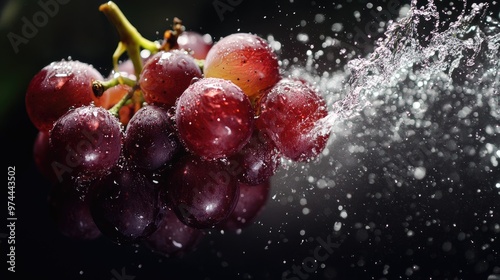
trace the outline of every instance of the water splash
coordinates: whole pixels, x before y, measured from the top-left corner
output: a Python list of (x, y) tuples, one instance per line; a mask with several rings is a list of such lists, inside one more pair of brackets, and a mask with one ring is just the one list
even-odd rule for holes
[[(470, 166), (480, 167), (482, 171), (490, 172), (498, 167), (500, 120), (498, 85), (500, 30), (499, 23), (488, 14), (488, 3), (474, 4), (468, 11), (466, 0), (460, 15), (453, 21), (442, 20), (434, 1), (429, 0), (426, 6), (420, 6), (413, 0), (406, 16), (389, 24), (383, 37), (376, 42), (376, 49), (366, 57), (349, 61), (344, 71), (311, 78), (325, 94), (331, 109), (329, 114), (313, 133), (344, 133), (340, 127), (349, 121), (358, 127), (347, 133), (356, 134), (355, 142), (349, 145), (364, 146), (363, 151), (373, 150), (375, 146), (388, 176), (396, 182), (402, 182), (409, 176), (423, 180), (426, 172), (439, 162), (452, 162), (452, 167), (466, 156)], [(292, 75), (306, 76), (312, 70), (307, 65), (305, 70), (291, 70)]]
[(329, 114), (312, 133), (332, 134), (330, 144), (319, 161), (320, 168), (312, 168), (308, 164), (288, 168), (291, 164), (285, 164), (285, 177), (293, 177), (295, 173), (307, 174), (310, 186), (301, 190), (278, 187), (278, 193), (285, 198), (291, 195), (311, 196), (322, 190), (314, 185), (326, 185), (328, 189), (337, 186), (357, 184), (354, 179), (367, 176), (369, 184), (383, 180), (391, 191), (396, 187), (411, 186), (417, 181), (429, 186), (434, 186), (443, 180), (460, 184), (465, 176), (500, 181), (497, 174), (500, 168), (500, 98), (498, 93), (500, 62), (500, 22), (488, 11), (490, 3), (473, 4), (467, 9), (467, 2), (463, 1), (463, 7), (455, 18), (451, 19), (430, 0), (423, 6), (413, 0), (410, 7), (402, 7), (406, 13), (397, 21), (389, 22), (383, 36), (376, 42), (374, 50), (365, 57), (350, 60), (342, 70), (317, 74), (316, 69), (324, 50), (308, 50), (306, 66), (298, 66), (291, 62), (283, 62), (289, 76), (301, 77), (313, 83), (323, 92), (330, 110)]
[[(348, 81), (343, 85), (343, 89), (347, 94), (340, 100), (334, 103), (330, 114), (321, 126), (321, 131), (325, 133), (338, 122), (350, 118), (360, 112), (367, 106), (373, 106), (373, 99), (387, 95), (384, 91), (398, 86), (409, 78), (418, 83), (432, 83), (436, 76), (446, 75), (440, 78), (449, 78), (443, 86), (451, 86), (454, 72), (463, 65), (468, 67), (473, 66), (478, 62), (478, 55), (493, 59), (497, 56), (499, 35), (495, 34), (490, 36), (485, 33), (484, 28), (489, 29), (489, 33), (498, 26), (483, 27), (472, 24), (477, 21), (484, 22), (488, 4), (474, 4), (470, 13), (466, 14), (466, 0), (461, 15), (443, 31), (439, 31), (442, 22), (434, 1), (430, 0), (426, 6), (418, 6), (417, 1), (413, 0), (407, 16), (396, 22), (392, 22), (388, 27), (383, 38), (378, 41), (375, 49), (368, 57), (349, 61), (344, 75)], [(327, 81), (320, 82), (325, 92), (331, 92), (332, 89), (324, 86), (330, 84), (338, 87), (338, 83), (331, 83), (331, 77), (326, 77)], [(490, 24), (494, 22), (489, 16), (486, 22)], [(431, 32), (422, 33), (426, 26)]]

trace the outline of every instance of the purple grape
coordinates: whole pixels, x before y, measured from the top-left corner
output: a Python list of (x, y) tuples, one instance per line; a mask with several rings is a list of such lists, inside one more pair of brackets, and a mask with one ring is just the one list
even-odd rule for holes
[(186, 225), (178, 219), (177, 215), (170, 209), (166, 207), (161, 213), (161, 219), (158, 225), (158, 229), (147, 238), (144, 240), (144, 244), (154, 252), (167, 257), (180, 257), (192, 250), (197, 246), (204, 236), (204, 231)]
[(248, 226), (253, 223), (255, 219), (264, 207), (267, 201), (271, 187), (269, 179), (258, 185), (248, 185), (243, 183), (239, 183), (239, 189), (240, 191), (238, 203), (228, 219), (223, 222), (219, 227), (223, 229), (232, 231), (236, 231)]
[(52, 187), (50, 191), (48, 200), (49, 204), (49, 213), (57, 228), (63, 235), (73, 239), (82, 240), (92, 240), (101, 236), (101, 232), (96, 225), (90, 212), (90, 194), (89, 196), (90, 183), (84, 183), (68, 180), (55, 183)]
[(104, 175), (116, 164), (120, 156), (122, 136), (121, 125), (117, 119), (112, 114), (102, 107), (90, 106), (83, 106), (71, 110), (56, 121), (53, 128), (50, 132), (50, 147), (53, 157), (52, 167), (60, 181), (67, 172), (72, 177), (79, 177), (93, 179)]
[(171, 116), (166, 109), (153, 105), (147, 105), (137, 111), (128, 123), (124, 139), (124, 151), (128, 161), (139, 167), (150, 170), (154, 170), (159, 168), (171, 160), (179, 150), (180, 143), (178, 141)]
[(49, 132), (39, 131), (33, 145), (33, 156), (35, 164), (38, 170), (42, 175), (43, 177), (47, 179), (51, 182), (58, 182), (57, 177), (52, 168), (53, 156), (50, 150), (49, 139)]
[(233, 169), (237, 173), (237, 177), (240, 182), (251, 185), (257, 185), (262, 183), (269, 179), (277, 171), (280, 162), (280, 158), (277, 150), (272, 141), (264, 134), (258, 130), (254, 130), (254, 132), (248, 143), (237, 153), (229, 158), (229, 162), (233, 165)]
[(157, 229), (159, 208), (157, 187), (146, 173), (136, 170), (126, 165), (115, 167), (110, 174), (100, 180), (95, 189), (91, 204), (91, 212), (96, 224), (104, 235), (108, 237), (113, 241), (119, 244), (126, 243), (135, 243), (145, 238)]
[(227, 166), (217, 161), (206, 161), (201, 158), (194, 155), (187, 155), (174, 165), (168, 174), (170, 179), (165, 190), (167, 194), (169, 204), (182, 222), (189, 226), (197, 228), (211, 228), (226, 219), (233, 210), (237, 202), (238, 192), (237, 180), (227, 171)]

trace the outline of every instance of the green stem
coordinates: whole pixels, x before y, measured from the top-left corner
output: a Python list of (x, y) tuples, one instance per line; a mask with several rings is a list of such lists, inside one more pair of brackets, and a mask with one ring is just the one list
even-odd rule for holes
[(103, 12), (115, 27), (117, 30), (119, 35), (120, 41), (116, 50), (113, 56), (113, 65), (115, 70), (117, 70), (118, 62), (119, 57), (126, 51), (134, 66), (136, 77), (139, 77), (142, 70), (142, 61), (140, 54), (141, 47), (155, 53), (162, 47), (156, 42), (145, 39), (128, 20), (119, 8), (114, 2), (110, 1), (99, 6), (99, 11)]
[(98, 97), (102, 96), (105, 91), (110, 88), (120, 84), (124, 84), (133, 87), (136, 85), (137, 81), (128, 77), (120, 75), (117, 75), (117, 76), (109, 80), (104, 81), (98, 80), (93, 81), (92, 85), (92, 89), (95, 96)]
[(140, 88), (139, 85), (135, 84), (127, 93), (122, 99), (111, 108), (108, 111), (118, 118), (119, 118), (119, 110), (133, 97), (135, 92)]

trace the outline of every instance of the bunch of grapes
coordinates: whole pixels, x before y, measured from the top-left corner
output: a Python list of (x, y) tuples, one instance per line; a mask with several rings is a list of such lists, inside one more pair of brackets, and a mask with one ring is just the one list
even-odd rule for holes
[[(238, 231), (252, 223), (265, 205), (270, 189), (270, 179), (280, 167), (283, 159), (299, 162), (315, 159), (326, 146), (329, 135), (316, 133), (318, 124), (328, 114), (325, 101), (319, 91), (306, 81), (285, 76), (281, 72), (277, 56), (264, 38), (248, 33), (231, 34), (214, 43), (208, 36), (185, 30), (180, 20), (176, 18), (172, 29), (166, 31), (162, 41), (150, 41), (142, 37), (113, 2), (107, 2), (99, 7), (119, 30), (120, 43), (113, 57), (113, 72), (105, 78), (89, 64), (75, 60), (63, 60), (50, 63), (33, 77), (26, 92), (26, 106), (29, 117), (39, 133), (34, 145), (34, 159), (41, 172), (53, 183), (49, 198), (50, 213), (62, 234), (75, 239), (95, 239), (102, 235), (119, 244), (143, 244), (155, 252), (169, 256), (182, 254), (196, 246), (208, 229)], [(128, 59), (119, 60), (126, 51)]]

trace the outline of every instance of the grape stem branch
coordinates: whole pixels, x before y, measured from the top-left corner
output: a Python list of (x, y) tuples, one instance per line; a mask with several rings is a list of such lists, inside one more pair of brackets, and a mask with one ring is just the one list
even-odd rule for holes
[(111, 108), (109, 110), (110, 114), (111, 113), (118, 118), (119, 118), (119, 112), (122, 107), (126, 104), (126, 102), (134, 96), (134, 93), (140, 89), (138, 84), (137, 84), (133, 86), (122, 99)]
[(122, 75), (118, 75), (113, 78), (109, 80), (101, 81), (102, 80), (97, 80), (93, 81), (92, 85), (92, 89), (95, 96), (98, 97), (102, 96), (104, 92), (108, 89), (113, 87), (119, 84), (124, 84), (129, 86), (132, 87), (137, 83), (136, 79), (133, 79)]
[(99, 11), (103, 12), (116, 29), (119, 36), (119, 42), (117, 47), (112, 56), (113, 68), (116, 73), (119, 73), (118, 64), (120, 57), (126, 52), (129, 58), (133, 62), (134, 72), (137, 80), (127, 79), (125, 76), (119, 75), (109, 81), (95, 81), (92, 86), (95, 96), (101, 96), (105, 90), (118, 84), (126, 84), (132, 87), (130, 91), (116, 104), (110, 110), (111, 113), (118, 117), (120, 108), (125, 105), (127, 101), (131, 99), (135, 104), (135, 110), (138, 110), (142, 105), (142, 93), (138, 83), (143, 67), (143, 61), (140, 53), (142, 48), (148, 50), (153, 54), (162, 50), (167, 51), (177, 46), (177, 37), (185, 30), (181, 20), (176, 17), (173, 23), (173, 29), (165, 31), (163, 43), (155, 41), (151, 41), (143, 37), (125, 16), (116, 4), (112, 1), (99, 5)]
[(115, 3), (111, 1), (100, 5), (98, 10), (104, 13), (117, 30), (120, 40), (116, 49), (113, 55), (113, 67), (116, 72), (118, 71), (118, 60), (126, 51), (133, 64), (136, 77), (139, 77), (142, 70), (142, 60), (140, 55), (141, 47), (148, 50), (152, 53), (156, 53), (162, 46), (156, 42), (151, 41), (143, 37), (129, 21)]

